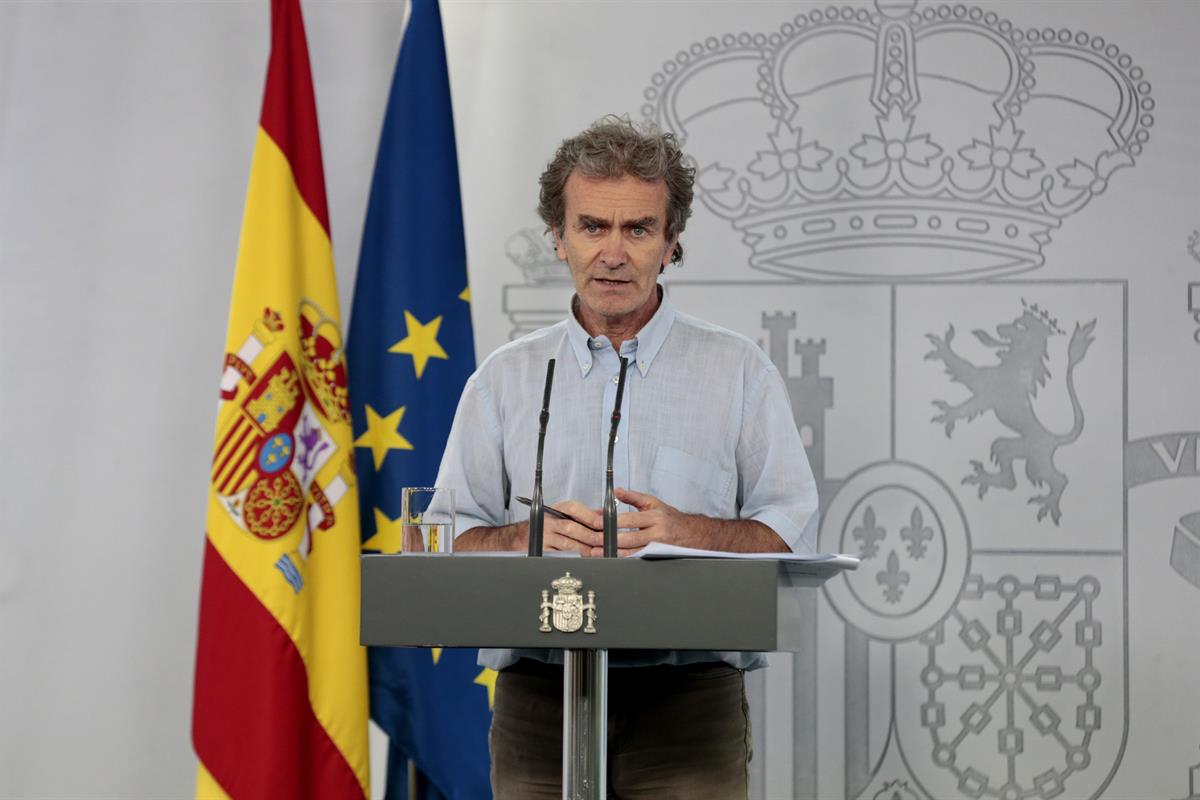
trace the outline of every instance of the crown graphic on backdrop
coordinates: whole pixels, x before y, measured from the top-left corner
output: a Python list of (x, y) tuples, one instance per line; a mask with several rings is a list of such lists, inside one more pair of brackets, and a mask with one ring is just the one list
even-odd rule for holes
[(554, 245), (549, 236), (533, 228), (523, 228), (509, 237), (506, 243), (506, 254), (512, 263), (522, 271), (528, 284), (562, 284), (569, 285), (571, 281), (570, 273), (565, 264), (559, 259)]
[[(714, 36), (681, 51), (654, 76), (644, 94), (643, 117), (678, 136), (697, 169), (696, 195), (710, 211), (730, 221), (752, 251), (750, 264), (759, 270), (801, 278), (879, 280), (990, 277), (1039, 268), (1052, 230), (1105, 191), (1115, 171), (1133, 165), (1149, 138), (1154, 102), (1141, 68), (1104, 37), (1066, 29), (1020, 29), (991, 11), (960, 5), (917, 6), (917, 0), (875, 0), (874, 8), (831, 7), (800, 14), (773, 33)], [(879, 258), (879, 248), (910, 248), (904, 259)]]

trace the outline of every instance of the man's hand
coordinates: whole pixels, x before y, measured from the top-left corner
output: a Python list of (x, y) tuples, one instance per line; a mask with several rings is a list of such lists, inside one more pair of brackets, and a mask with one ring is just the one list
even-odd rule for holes
[[(557, 502), (552, 507), (575, 518), (578, 522), (557, 518), (547, 513), (544, 518), (543, 535), (543, 551), (575, 551), (584, 556), (596, 555), (594, 546), (597, 541), (602, 541), (603, 517), (597, 510), (589, 508), (577, 500)], [(528, 531), (526, 522), (526, 544)]]
[[(618, 539), (618, 556), (629, 556), (654, 541), (691, 548), (730, 552), (787, 552), (791, 549), (771, 528), (755, 520), (726, 520), (682, 512), (651, 494), (619, 488), (614, 491), (618, 500), (638, 510), (617, 515)], [(576, 500), (557, 502), (553, 507), (574, 517), (577, 522), (546, 515), (543, 531), (543, 551), (573, 551), (585, 556), (603, 557), (603, 511), (590, 508)], [(485, 550), (505, 550), (528, 551), (528, 521), (500, 527), (479, 527), (466, 531), (455, 540), (455, 550), (462, 552)]]
[[(652, 495), (617, 487), (615, 494), (618, 500), (634, 507), (638, 510), (617, 515), (618, 540), (618, 556), (628, 556), (653, 541), (689, 547), (701, 547), (702, 543), (698, 541), (698, 521), (708, 519), (684, 513)], [(603, 555), (602, 534), (600, 546), (594, 547), (591, 554), (596, 556)]]
[[(791, 549), (772, 529), (755, 520), (723, 520), (696, 514), (685, 513), (650, 494), (619, 488), (615, 490), (616, 498), (638, 510), (617, 515), (618, 541), (618, 556), (628, 556), (654, 541), (678, 546), (725, 552), (787, 552)], [(597, 536), (597, 546), (592, 547), (590, 555), (603, 556), (602, 532)], [(598, 528), (602, 531), (602, 513), (597, 518)]]
[[(553, 507), (573, 517), (580, 522), (559, 519), (547, 513), (544, 518), (543, 537), (543, 551), (573, 551), (585, 556), (593, 555), (597, 544), (602, 544), (602, 514), (577, 501), (572, 500), (555, 503)], [(526, 520), (503, 526), (493, 527), (476, 527), (468, 530), (456, 538), (454, 546), (459, 552), (484, 551), (528, 551), (529, 525)]]

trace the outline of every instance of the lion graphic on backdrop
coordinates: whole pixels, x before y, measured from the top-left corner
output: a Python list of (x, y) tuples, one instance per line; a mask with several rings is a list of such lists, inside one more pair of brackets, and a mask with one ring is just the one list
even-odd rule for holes
[(972, 395), (957, 406), (937, 399), (933, 403), (940, 410), (931, 422), (943, 424), (948, 438), (959, 420), (969, 421), (990, 410), (1003, 425), (1015, 432), (1018, 436), (997, 438), (989, 449), (996, 471), (989, 471), (981, 461), (971, 460), (972, 473), (963, 478), (963, 484), (976, 485), (981, 499), (990, 488), (1014, 489), (1016, 485), (1013, 462), (1023, 458), (1027, 477), (1038, 488), (1046, 487), (1045, 493), (1031, 497), (1029, 503), (1038, 505), (1037, 520), (1049, 517), (1058, 525), (1061, 516), (1060, 501), (1069, 479), (1053, 463), (1057, 449), (1077, 440), (1083, 430), (1084, 416), (1074, 383), (1074, 368), (1084, 358), (1093, 340), (1096, 319), (1084, 325), (1076, 324), (1069, 343), (1066, 384), (1073, 412), (1073, 425), (1065, 435), (1050, 432), (1035, 414), (1033, 399), (1049, 377), (1047, 343), (1050, 336), (1064, 333), (1043, 309), (1023, 303), (1023, 313), (1011, 322), (996, 327), (996, 337), (982, 330), (972, 331), (979, 341), (996, 351), (999, 363), (979, 367), (956, 353), (951, 346), (956, 330), (950, 325), (944, 337), (926, 335), (934, 347), (924, 358), (943, 361), (950, 379), (967, 387)]

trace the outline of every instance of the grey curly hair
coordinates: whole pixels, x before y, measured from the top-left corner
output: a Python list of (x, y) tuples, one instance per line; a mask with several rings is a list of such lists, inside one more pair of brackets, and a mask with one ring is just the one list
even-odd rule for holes
[[(597, 121), (580, 134), (563, 141), (539, 179), (540, 188), (538, 212), (548, 230), (561, 231), (565, 221), (565, 187), (570, 175), (577, 169), (587, 177), (618, 178), (628, 174), (649, 182), (664, 181), (668, 193), (665, 235), (667, 240), (682, 233), (691, 214), (695, 169), (687, 164), (673, 134), (661, 131), (651, 124), (637, 125), (625, 117), (610, 115)], [(677, 243), (671, 258), (673, 264), (682, 260), (683, 246)]]

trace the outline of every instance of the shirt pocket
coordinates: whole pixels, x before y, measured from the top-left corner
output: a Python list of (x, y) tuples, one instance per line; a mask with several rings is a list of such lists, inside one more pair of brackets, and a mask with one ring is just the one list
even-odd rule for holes
[(731, 518), (735, 516), (730, 497), (735, 477), (734, 473), (708, 461), (669, 446), (660, 446), (657, 450), (650, 477), (651, 493), (668, 504), (686, 513), (696, 513)]

